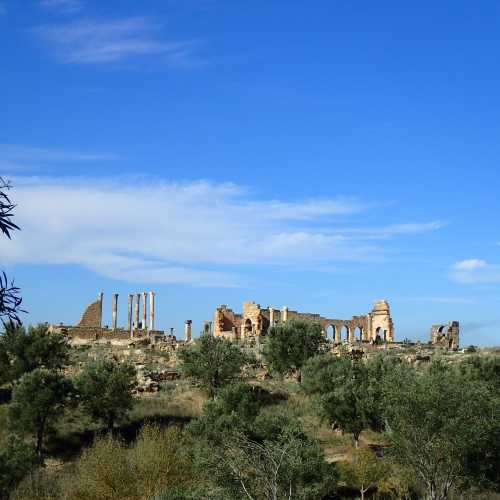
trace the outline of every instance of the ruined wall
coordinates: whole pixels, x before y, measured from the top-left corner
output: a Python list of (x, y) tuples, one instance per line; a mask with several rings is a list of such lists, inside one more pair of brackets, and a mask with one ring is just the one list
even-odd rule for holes
[(84, 311), (80, 320), (76, 326), (79, 327), (85, 327), (100, 328), (102, 324), (102, 295), (95, 301), (88, 305)]
[(390, 313), (390, 308), (388, 302), (384, 300), (381, 300), (376, 302), (371, 313), (369, 315), (370, 340), (376, 341), (376, 340), (392, 342), (394, 341), (394, 331), (393, 322)]
[(272, 307), (262, 308), (259, 304), (250, 301), (243, 304), (243, 311), (241, 315), (235, 313), (224, 305), (217, 308), (214, 317), (214, 335), (235, 339), (249, 339), (266, 335), (270, 327), (280, 322), (291, 320), (302, 320), (319, 322), (326, 336), (328, 329), (333, 330), (333, 342), (338, 343), (345, 341), (354, 342), (358, 341), (369, 342), (375, 342), (378, 336), (381, 341), (394, 342), (394, 329), (388, 301), (379, 301), (375, 303), (371, 312), (366, 315), (354, 316), (350, 319), (330, 319), (315, 313), (306, 313), (290, 310), (286, 307), (278, 310)]
[(451, 321), (444, 325), (439, 324), (437, 325), (433, 325), (431, 329), (430, 338), (431, 344), (455, 350), (459, 348), (459, 321)]

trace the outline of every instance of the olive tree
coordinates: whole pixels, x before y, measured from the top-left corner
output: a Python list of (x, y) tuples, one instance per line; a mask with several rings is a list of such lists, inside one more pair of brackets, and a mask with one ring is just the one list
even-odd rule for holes
[(319, 354), (323, 351), (326, 344), (326, 339), (320, 324), (311, 321), (301, 320), (291, 320), (272, 327), (269, 330), (265, 345), (264, 354), (265, 359), (271, 370), (282, 375), (291, 374), (296, 374), (299, 381), (301, 381), (302, 368), (308, 359)]
[(215, 398), (220, 389), (241, 377), (241, 372), (243, 365), (249, 361), (248, 357), (244, 354), (239, 346), (224, 338), (218, 338), (204, 333), (195, 344), (186, 346), (179, 350), (178, 357), (181, 362), (181, 371), (187, 376), (195, 379), (208, 394), (211, 397)]
[(40, 463), (43, 463), (43, 443), (46, 432), (63, 414), (65, 408), (72, 403), (73, 388), (71, 381), (58, 372), (38, 368), (24, 375), (14, 390), (11, 402), (9, 406), (9, 424), (12, 430), (33, 435), (36, 443), (36, 450)]
[(100, 360), (86, 365), (75, 381), (75, 386), (82, 405), (85, 411), (94, 418), (100, 420), (107, 426), (108, 430), (112, 431), (116, 422), (124, 417), (134, 404), (133, 391), (136, 381), (136, 370), (130, 363), (119, 363), (113, 360)]
[[(452, 490), (463, 484), (473, 484), (481, 480), (490, 468), (498, 466), (498, 442), (500, 423), (500, 399), (486, 383), (466, 377), (457, 369), (435, 362), (430, 368), (421, 373), (416, 370), (397, 370), (387, 379), (384, 399), (385, 415), (388, 425), (387, 435), (394, 460), (413, 473), (423, 486), (425, 498), (429, 500), (444, 500), (448, 498)], [(482, 466), (479, 471), (474, 467), (472, 457), (481, 462)], [(498, 468), (492, 473), (498, 475)]]

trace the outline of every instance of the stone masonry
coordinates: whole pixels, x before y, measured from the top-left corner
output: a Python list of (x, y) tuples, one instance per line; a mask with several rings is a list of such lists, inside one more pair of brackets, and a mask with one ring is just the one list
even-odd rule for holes
[(255, 339), (266, 335), (269, 328), (280, 322), (296, 319), (308, 320), (318, 322), (322, 327), (325, 334), (329, 336), (336, 344), (344, 341), (353, 342), (357, 341), (366, 342), (394, 342), (394, 328), (389, 305), (386, 300), (380, 300), (375, 303), (372, 311), (365, 315), (355, 316), (350, 319), (332, 319), (324, 317), (318, 314), (306, 313), (290, 310), (286, 306), (280, 309), (272, 307), (264, 308), (254, 302), (244, 302), (242, 313), (236, 313), (225, 305), (217, 306), (214, 316), (214, 335), (235, 340)]
[(451, 321), (446, 324), (442, 325), (442, 324), (433, 325), (431, 329), (430, 336), (430, 340), (431, 344), (442, 347), (455, 350), (459, 348), (459, 321)]

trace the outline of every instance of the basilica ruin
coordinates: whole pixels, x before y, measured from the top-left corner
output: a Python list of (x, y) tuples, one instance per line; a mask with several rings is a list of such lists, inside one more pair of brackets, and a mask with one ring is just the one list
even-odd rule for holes
[(459, 321), (451, 321), (446, 324), (441, 324), (433, 325), (431, 329), (430, 336), (430, 340), (431, 344), (436, 346), (443, 347), (449, 349), (455, 350), (459, 348)]
[(378, 300), (374, 305), (372, 310), (367, 314), (346, 319), (336, 319), (324, 317), (318, 314), (306, 313), (290, 310), (286, 307), (279, 309), (271, 307), (263, 308), (255, 302), (244, 302), (242, 313), (236, 313), (225, 305), (217, 306), (214, 316), (214, 336), (223, 337), (233, 340), (242, 340), (259, 339), (266, 336), (269, 328), (281, 322), (296, 319), (315, 321), (321, 325), (325, 334), (335, 343), (341, 343), (341, 341), (374, 343), (379, 342), (394, 342), (394, 328), (389, 305), (386, 300)]

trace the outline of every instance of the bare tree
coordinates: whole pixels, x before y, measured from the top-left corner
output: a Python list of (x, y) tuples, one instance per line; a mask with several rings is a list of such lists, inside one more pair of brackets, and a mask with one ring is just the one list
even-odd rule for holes
[(272, 500), (292, 500), (294, 493), (294, 483), (290, 468), (296, 454), (299, 444), (292, 440), (287, 443), (281, 442), (267, 442), (261, 443), (253, 441), (241, 434), (224, 447), (223, 462), (231, 473), (235, 481), (240, 485), (241, 489), (249, 500), (261, 499)]
[[(22, 301), (19, 288), (15, 285), (13, 280), (9, 280), (4, 272), (0, 272), (0, 318), (3, 323), (10, 322), (20, 324), (21, 322), (18, 314), (25, 311), (20, 309)], [(11, 239), (11, 233), (16, 230), (21, 230), (13, 221), (13, 212), (16, 205), (12, 203), (8, 195), (11, 185), (9, 182), (0, 177), (0, 232), (9, 239)]]

